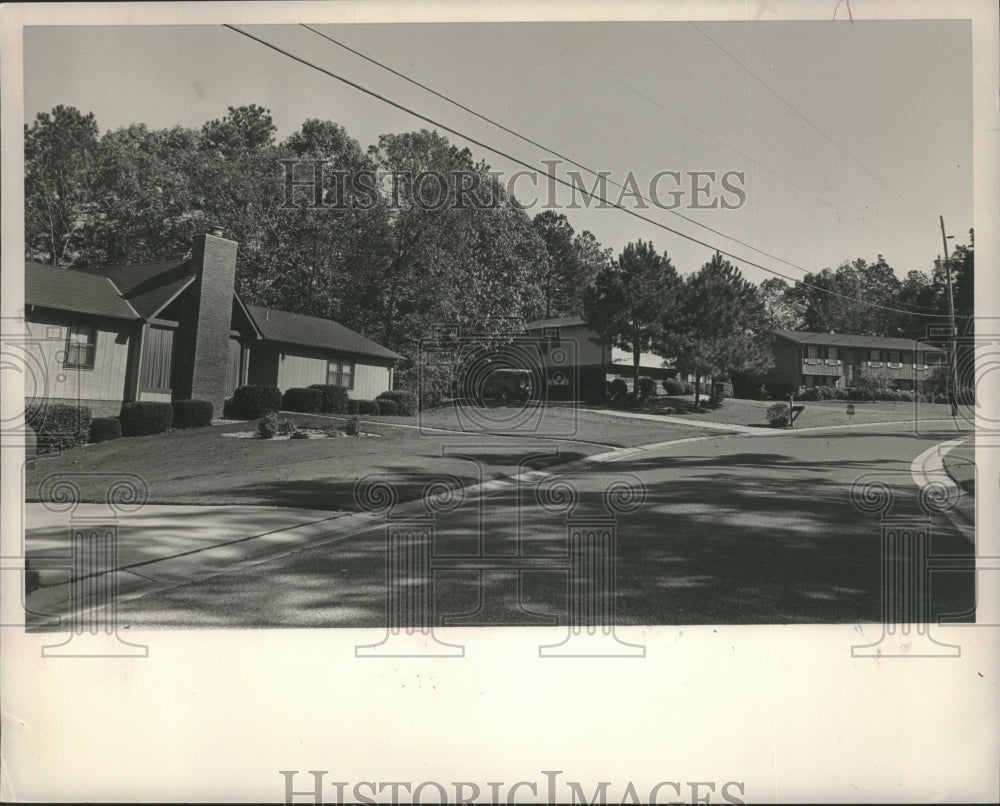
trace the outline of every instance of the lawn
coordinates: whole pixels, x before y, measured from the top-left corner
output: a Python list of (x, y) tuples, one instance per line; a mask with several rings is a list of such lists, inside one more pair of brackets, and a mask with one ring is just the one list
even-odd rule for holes
[(973, 435), (964, 443), (953, 449), (944, 456), (943, 463), (947, 473), (965, 492), (971, 495), (975, 495), (975, 440)]
[[(871, 423), (939, 419), (951, 416), (948, 404), (893, 402), (869, 402), (829, 400), (825, 401), (795, 401), (795, 405), (805, 407), (795, 421), (795, 427), (816, 427)], [(693, 403), (693, 396), (653, 398), (648, 407), (636, 410), (648, 413), (661, 413), (673, 417), (681, 417), (694, 423), (701, 421), (749, 426), (767, 427), (766, 410), (777, 401), (765, 401), (731, 398), (726, 398), (718, 408), (704, 408), (695, 412), (689, 411)], [(969, 407), (962, 407), (964, 416), (971, 422), (973, 415)], [(609, 410), (596, 407), (586, 407), (582, 410), (594, 411)], [(848, 414), (848, 402), (853, 405), (854, 415)], [(576, 404), (559, 404), (569, 406)]]
[[(256, 429), (254, 422), (226, 424), (141, 437), (124, 438), (65, 451), (62, 455), (38, 457), (26, 475), (26, 500), (38, 500), (40, 483), (51, 474), (76, 475), (84, 501), (102, 501), (108, 482), (121, 473), (138, 473), (148, 486), (150, 503), (217, 504), (250, 504), (355, 511), (354, 488), (357, 480), (373, 472), (387, 478), (395, 485), (401, 501), (418, 497), (428, 479), (448, 474), (467, 484), (508, 475), (523, 467), (540, 468), (621, 447), (682, 438), (701, 433), (701, 429), (670, 423), (637, 423), (601, 413), (547, 410), (525, 424), (511, 419), (519, 410), (513, 406), (509, 411), (493, 411), (487, 426), (463, 435), (430, 430), (450, 426), (460, 414), (444, 409), (424, 413), (423, 417), (362, 418), (363, 430), (381, 434), (377, 437), (294, 440), (235, 439), (222, 434)], [(285, 414), (300, 426), (339, 426), (340, 420), (309, 415)]]

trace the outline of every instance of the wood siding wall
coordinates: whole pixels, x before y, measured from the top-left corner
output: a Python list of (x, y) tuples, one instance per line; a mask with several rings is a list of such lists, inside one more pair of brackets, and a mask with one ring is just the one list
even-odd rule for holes
[[(348, 355), (295, 346), (256, 343), (252, 347), (248, 383), (276, 386), (283, 391), (292, 388), (326, 383), (328, 359), (333, 356)], [(388, 362), (381, 364), (375, 359), (362, 356), (354, 356), (354, 385), (348, 395), (354, 399), (374, 399), (381, 393), (391, 388), (391, 369)]]
[[(33, 358), (37, 355), (40, 377), (36, 380), (26, 379), (26, 395), (51, 399), (105, 401), (120, 403), (124, 399), (130, 344), (137, 328), (136, 323), (120, 320), (37, 309), (26, 314), (26, 333), (31, 339), (29, 347)], [(62, 357), (65, 352), (70, 322), (96, 326), (96, 340), (93, 369), (63, 367)]]

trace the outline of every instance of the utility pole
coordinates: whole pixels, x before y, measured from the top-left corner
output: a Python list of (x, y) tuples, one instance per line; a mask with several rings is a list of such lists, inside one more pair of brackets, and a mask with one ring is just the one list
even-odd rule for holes
[(943, 247), (944, 251), (944, 265), (946, 273), (948, 302), (950, 341), (949, 356), (949, 373), (948, 382), (950, 391), (949, 398), (952, 417), (957, 416), (958, 412), (957, 357), (957, 330), (955, 320), (951, 267), (948, 252), (947, 237), (942, 214), (940, 220)]

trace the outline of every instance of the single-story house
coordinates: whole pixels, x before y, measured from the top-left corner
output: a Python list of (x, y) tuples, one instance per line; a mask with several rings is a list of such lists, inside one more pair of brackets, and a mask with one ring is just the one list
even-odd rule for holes
[(911, 339), (781, 330), (774, 332), (773, 349), (774, 367), (763, 375), (753, 377), (755, 382), (792, 389), (826, 385), (849, 389), (865, 378), (877, 378), (890, 388), (912, 390), (921, 382), (931, 380), (935, 371), (946, 367), (947, 355), (945, 350)]
[[(595, 341), (597, 334), (580, 315), (545, 319), (528, 323), (525, 328), (529, 336), (536, 341), (546, 373), (549, 398), (579, 399), (588, 388), (603, 388), (604, 383), (622, 378), (630, 387), (633, 381), (633, 355), (619, 348), (601, 345)], [(640, 375), (657, 380), (675, 378), (682, 382), (695, 383), (695, 375), (678, 372), (672, 360), (652, 352), (642, 352), (640, 356)]]
[(132, 265), (69, 270), (27, 261), (25, 277), (25, 333), (33, 342), (43, 369), (35, 373), (28, 403), (48, 402), (88, 406), (94, 416), (117, 416), (124, 401), (211, 400), (217, 416), (221, 416), (224, 399), (245, 383), (276, 386), (282, 390), (324, 382), (348, 388), (351, 398), (370, 399), (392, 388), (394, 363), (402, 356), (334, 321), (244, 304), (234, 290), (237, 244), (214, 230), (195, 239), (191, 258)]

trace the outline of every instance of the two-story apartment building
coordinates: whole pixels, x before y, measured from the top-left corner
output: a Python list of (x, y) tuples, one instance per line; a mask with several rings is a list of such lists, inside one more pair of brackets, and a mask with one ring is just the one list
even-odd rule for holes
[(754, 380), (769, 385), (796, 388), (826, 385), (849, 389), (865, 378), (877, 378), (891, 388), (912, 390), (935, 376), (935, 372), (945, 366), (947, 355), (944, 349), (910, 339), (829, 333), (815, 333), (783, 330), (774, 332), (773, 351), (774, 367)]

